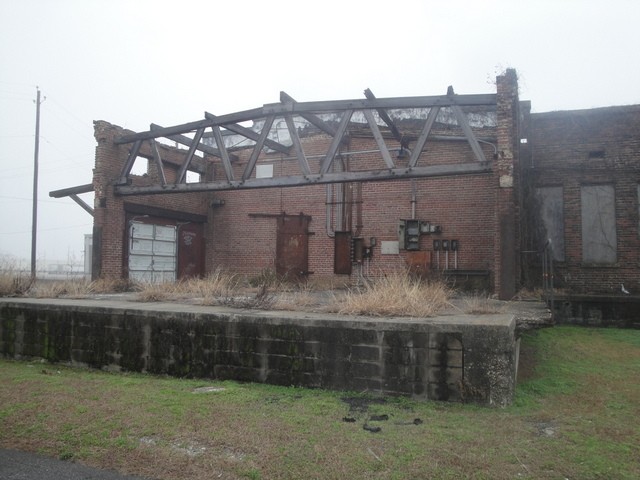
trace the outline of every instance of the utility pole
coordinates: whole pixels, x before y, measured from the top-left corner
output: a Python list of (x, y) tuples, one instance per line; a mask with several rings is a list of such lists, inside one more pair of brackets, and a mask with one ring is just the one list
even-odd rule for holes
[(31, 255), (31, 279), (36, 280), (36, 249), (37, 227), (37, 211), (38, 189), (38, 168), (40, 125), (40, 106), (41, 104), (39, 87), (36, 87), (37, 91), (36, 108), (36, 119), (35, 138), (34, 161), (33, 192), (32, 221), (32, 232)]

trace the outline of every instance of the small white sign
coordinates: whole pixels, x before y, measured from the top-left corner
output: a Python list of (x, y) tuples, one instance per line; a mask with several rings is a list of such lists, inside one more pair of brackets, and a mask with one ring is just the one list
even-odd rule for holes
[(256, 168), (256, 178), (272, 178), (273, 176), (273, 164), (263, 164), (261, 165), (257, 165)]
[(381, 244), (381, 254), (389, 255), (394, 254), (399, 254), (399, 242), (397, 241), (382, 241)]

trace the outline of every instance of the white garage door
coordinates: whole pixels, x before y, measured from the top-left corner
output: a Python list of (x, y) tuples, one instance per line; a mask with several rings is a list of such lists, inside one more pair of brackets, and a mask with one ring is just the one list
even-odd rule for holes
[(130, 227), (129, 264), (129, 279), (147, 283), (172, 282), (176, 280), (176, 226), (156, 225), (132, 222)]

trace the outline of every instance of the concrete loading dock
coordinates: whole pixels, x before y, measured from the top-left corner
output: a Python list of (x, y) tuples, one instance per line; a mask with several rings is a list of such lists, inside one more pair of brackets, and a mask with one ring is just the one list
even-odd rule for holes
[(0, 303), (0, 352), (5, 358), (28, 359), (41, 358), (53, 362), (118, 371), (133, 371), (201, 378), (226, 379), (405, 396), (428, 400), (459, 401), (494, 406), (506, 406), (513, 401), (517, 372), (519, 337), (523, 330), (550, 324), (549, 310), (536, 302), (512, 302), (508, 313), (475, 316), (454, 314), (428, 318), (386, 318), (356, 317), (300, 312), (245, 310), (172, 303), (144, 304), (121, 300), (2, 299)]

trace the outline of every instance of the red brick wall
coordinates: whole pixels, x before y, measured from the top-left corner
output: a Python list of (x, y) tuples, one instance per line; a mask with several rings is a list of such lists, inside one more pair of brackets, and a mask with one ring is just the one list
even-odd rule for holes
[[(151, 196), (115, 196), (113, 187), (119, 178), (121, 171), (127, 160), (132, 144), (116, 145), (113, 140), (123, 135), (133, 133), (103, 121), (95, 121), (94, 132), (97, 143), (93, 183), (95, 192), (94, 229), (101, 229), (100, 270), (98, 276), (106, 278), (126, 278), (126, 215), (124, 206), (125, 202), (157, 207), (178, 212), (184, 212), (202, 215), (208, 215), (208, 194), (155, 195)], [(185, 151), (159, 145), (161, 158), (179, 163), (185, 155)], [(156, 172), (153, 166), (149, 171), (149, 177), (132, 176), (135, 185), (150, 184)], [(177, 169), (165, 164), (165, 172), (168, 181), (175, 177)], [(151, 157), (150, 145), (146, 141), (141, 147), (140, 156)]]
[[(640, 293), (640, 279), (638, 272), (640, 245), (638, 222), (638, 186), (640, 178), (640, 106), (612, 107), (585, 110), (531, 114), (530, 147), (532, 152), (525, 169), (534, 187), (549, 186), (562, 186), (564, 199), (565, 262), (555, 263), (557, 285), (575, 293), (585, 293), (620, 294), (622, 282), (631, 293)], [(581, 185), (609, 184), (614, 186), (617, 242), (617, 263), (606, 266), (587, 265), (582, 263)], [(603, 158), (590, 157), (589, 152), (604, 151)]]
[[(222, 267), (250, 275), (275, 267), (276, 220), (266, 215), (303, 213), (312, 217), (310, 229), (314, 234), (309, 239), (309, 268), (315, 278), (324, 277), (345, 280), (344, 276), (335, 277), (333, 273), (334, 241), (326, 232), (326, 185), (216, 193), (216, 197), (224, 200), (225, 205), (214, 210), (212, 225), (209, 269)], [(498, 177), (493, 173), (415, 180), (416, 202), (416, 218), (441, 226), (443, 232), (438, 235), (422, 235), (420, 248), (431, 252), (433, 239), (459, 239), (458, 269), (493, 271), (494, 257), (496, 249), (496, 210)], [(362, 226), (360, 234), (368, 243), (372, 236), (377, 240), (372, 259), (366, 266), (370, 275), (377, 275), (406, 266), (407, 252), (401, 251), (400, 255), (381, 255), (382, 241), (397, 241), (399, 220), (412, 218), (412, 180), (397, 181), (365, 182), (362, 186)], [(428, 142), (428, 152), (418, 165), (475, 162), (475, 157), (467, 142)], [(259, 163), (274, 163), (274, 175), (299, 174), (296, 160), (283, 160), (284, 154), (261, 155)], [(383, 164), (378, 153), (350, 155), (349, 162), (350, 170), (360, 170)], [(305, 153), (310, 156), (316, 152), (325, 153), (330, 138), (319, 135), (302, 139)], [(377, 146), (372, 138), (352, 137), (345, 151), (376, 150)], [(235, 175), (240, 176), (250, 152), (235, 152), (241, 157), (235, 166)], [(490, 145), (483, 145), (485, 157), (492, 163), (495, 150)], [(358, 208), (354, 205), (352, 211), (352, 231), (356, 230)], [(216, 169), (216, 179), (224, 176), (222, 169), (219, 165)], [(454, 257), (450, 254), (449, 268), (454, 269)], [(445, 268), (445, 256), (441, 253), (441, 269)], [(309, 159), (313, 171), (315, 159)]]
[[(488, 173), (445, 177), (363, 183), (360, 204), (353, 186), (353, 205), (351, 211), (351, 231), (359, 233), (368, 244), (372, 236), (377, 240), (372, 259), (366, 263), (366, 273), (376, 275), (406, 266), (408, 254), (403, 250), (397, 255), (381, 255), (382, 241), (398, 241), (398, 221), (411, 218), (415, 190), (415, 218), (441, 226), (442, 233), (421, 236), (421, 250), (432, 253), (434, 239), (459, 240), (458, 269), (488, 271), (495, 293), (511, 295), (515, 287), (518, 265), (516, 248), (511, 245), (518, 242), (518, 212), (515, 198), (518, 186), (517, 155), (517, 80), (512, 70), (498, 79), (497, 126), (473, 127), (476, 136), (496, 138), (494, 145), (480, 144), (492, 170)], [(95, 226), (103, 228), (102, 276), (118, 277), (125, 276), (125, 201), (208, 216), (207, 239), (207, 272), (220, 267), (250, 276), (257, 275), (264, 269), (275, 269), (276, 241), (276, 216), (285, 213), (291, 215), (303, 214), (311, 217), (309, 244), (309, 268), (313, 277), (345, 281), (348, 277), (334, 275), (334, 240), (331, 235), (335, 225), (327, 231), (327, 185), (201, 193), (119, 197), (114, 195), (113, 187), (127, 158), (129, 145), (115, 145), (114, 139), (128, 132), (105, 122), (96, 122), (95, 129), (98, 143), (94, 176), (96, 196)], [(468, 142), (429, 140), (418, 166), (476, 162)], [(292, 149), (290, 156), (278, 153), (261, 153), (257, 164), (273, 164), (274, 176), (299, 175), (300, 171)], [(302, 138), (303, 149), (314, 172), (332, 140), (320, 133)], [(343, 155), (350, 171), (385, 167), (380, 153), (374, 152)], [(359, 152), (379, 149), (372, 137), (354, 131), (340, 152)], [(250, 157), (251, 148), (233, 152), (238, 157), (233, 163), (235, 179), (240, 178)], [(186, 151), (162, 147), (161, 158), (180, 162)], [(206, 158), (212, 165), (211, 178), (224, 179), (224, 171), (218, 159)], [(155, 175), (152, 167), (149, 177), (134, 177), (135, 185), (149, 184)], [(433, 134), (451, 133), (452, 126), (436, 124)], [(398, 143), (388, 138), (387, 143), (395, 158)], [(144, 143), (140, 154), (150, 156), (149, 144)], [(223, 205), (210, 208), (213, 199), (225, 201)], [(176, 171), (166, 167), (169, 181)], [(445, 269), (445, 256), (441, 253), (440, 268)], [(453, 253), (448, 268), (453, 270)], [(334, 208), (330, 206), (329, 211), (332, 217)], [(434, 255), (432, 266), (436, 268)]]

